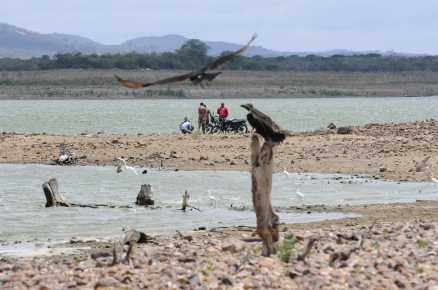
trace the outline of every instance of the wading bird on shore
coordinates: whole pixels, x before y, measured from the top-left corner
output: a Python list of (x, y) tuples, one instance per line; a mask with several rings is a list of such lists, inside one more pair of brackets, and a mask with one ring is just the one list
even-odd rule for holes
[(281, 143), (286, 137), (290, 135), (290, 133), (288, 130), (282, 129), (268, 116), (262, 112), (258, 110), (251, 104), (244, 104), (240, 106), (249, 111), (249, 114), (247, 114), (247, 119), (251, 126), (255, 129), (256, 133), (260, 134), (264, 138), (266, 142), (276, 144)]
[(203, 81), (211, 82), (222, 72), (218, 72), (208, 73), (207, 71), (216, 69), (225, 63), (235, 58), (244, 52), (251, 44), (255, 40), (258, 35), (254, 34), (247, 44), (241, 48), (236, 51), (229, 53), (223, 55), (217, 58), (200, 69), (193, 71), (192, 72), (163, 79), (152, 82), (146, 82), (146, 83), (127, 80), (115, 75), (115, 77), (123, 86), (134, 89), (142, 88), (157, 85), (167, 84), (171, 83), (184, 81), (189, 80), (195, 85), (203, 85)]
[(122, 158), (115, 158), (116, 163), (117, 161), (116, 167), (116, 171), (117, 173), (121, 173), (123, 171), (127, 169), (131, 170), (135, 175), (139, 175), (138, 174), (134, 167), (128, 166), (127, 165), (126, 161)]

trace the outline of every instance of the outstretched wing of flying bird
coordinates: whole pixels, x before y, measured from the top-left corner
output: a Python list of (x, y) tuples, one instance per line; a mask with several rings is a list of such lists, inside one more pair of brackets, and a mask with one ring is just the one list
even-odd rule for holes
[(114, 75), (114, 76), (120, 84), (121, 83), (123, 86), (134, 89), (138, 88), (142, 88), (147, 86), (147, 84), (140, 82), (136, 82), (128, 80), (123, 79), (120, 77), (116, 75)]
[(224, 55), (217, 58), (213, 61), (206, 65), (201, 71), (204, 72), (208, 70), (213, 70), (217, 68), (227, 62), (230, 61), (244, 52), (251, 44), (257, 37), (257, 34), (254, 34), (245, 46), (244, 46), (238, 50)]
[(115, 77), (123, 86), (134, 89), (142, 88), (154, 85), (164, 84), (183, 81), (190, 78), (193, 74), (192, 72), (190, 73), (184, 74), (163, 79), (153, 82), (145, 83), (141, 82), (137, 82), (123, 79), (116, 75), (115, 76)]
[(219, 73), (215, 73), (209, 74), (205, 72), (209, 70), (213, 70), (217, 68), (223, 64), (231, 60), (244, 52), (251, 44), (255, 40), (258, 35), (254, 34), (247, 44), (238, 50), (224, 55), (217, 58), (213, 61), (209, 63), (204, 67), (198, 70), (193, 71), (189, 73), (184, 74), (147, 83), (139, 82), (132, 81), (120, 78), (119, 76), (115, 75), (115, 77), (123, 86), (134, 89), (142, 88), (154, 85), (158, 85), (171, 83), (178, 82), (197, 77), (202, 81), (205, 78), (210, 81), (214, 79)]

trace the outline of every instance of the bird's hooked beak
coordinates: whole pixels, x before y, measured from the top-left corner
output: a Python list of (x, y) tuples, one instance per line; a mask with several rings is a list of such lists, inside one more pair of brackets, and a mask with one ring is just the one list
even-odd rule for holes
[(253, 108), (252, 104), (242, 104), (241, 107), (242, 107), (249, 111)]

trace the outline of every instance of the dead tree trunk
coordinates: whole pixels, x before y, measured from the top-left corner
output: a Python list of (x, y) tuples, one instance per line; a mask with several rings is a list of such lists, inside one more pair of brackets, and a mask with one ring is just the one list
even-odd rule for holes
[(42, 187), (46, 198), (46, 207), (61, 206), (68, 207), (70, 206), (60, 194), (59, 192), (59, 188), (57, 180), (55, 178), (51, 178), (50, 180), (44, 183), (43, 183)]
[(154, 201), (152, 198), (152, 188), (150, 184), (142, 184), (139, 192), (137, 196), (136, 203), (138, 205), (147, 206), (154, 205)]
[(251, 137), (251, 143), (250, 147), (251, 151), (251, 166), (252, 188), (252, 197), (257, 219), (257, 231), (263, 242), (262, 256), (269, 256), (276, 252), (276, 243), (279, 239), (279, 230), (278, 232), (279, 217), (274, 213), (271, 202), (272, 178), (272, 170), (273, 150), (274, 144), (270, 143), (264, 141), (261, 135), (254, 133)]
[(59, 188), (57, 180), (54, 178), (52, 178), (48, 181), (43, 183), (42, 187), (46, 200), (46, 207), (53, 207), (57, 206), (70, 207), (76, 207), (97, 208), (101, 207), (114, 208), (131, 208), (131, 205), (123, 206), (119, 206), (107, 204), (81, 204), (71, 203), (67, 202), (63, 196), (59, 192)]

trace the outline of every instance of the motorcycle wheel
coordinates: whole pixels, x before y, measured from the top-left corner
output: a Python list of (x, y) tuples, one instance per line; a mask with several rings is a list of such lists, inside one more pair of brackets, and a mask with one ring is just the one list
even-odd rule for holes
[(249, 132), (246, 124), (244, 124), (237, 129), (238, 133), (247, 133)]
[(213, 131), (214, 127), (213, 126), (209, 124), (210, 125), (207, 125), (206, 129), (206, 133), (211, 134), (213, 134)]
[(211, 133), (213, 134), (218, 133), (222, 130), (221, 129), (219, 126), (216, 126), (212, 127)]

